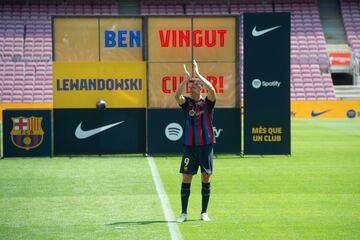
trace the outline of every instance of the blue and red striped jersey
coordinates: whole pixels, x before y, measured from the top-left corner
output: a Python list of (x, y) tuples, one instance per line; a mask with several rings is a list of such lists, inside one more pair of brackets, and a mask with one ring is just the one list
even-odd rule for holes
[(215, 138), (213, 130), (213, 111), (215, 102), (210, 101), (207, 97), (201, 98), (198, 102), (189, 97), (185, 97), (185, 104), (180, 105), (184, 112), (185, 121), (184, 126), (184, 145), (188, 146), (214, 144), (215, 142)]

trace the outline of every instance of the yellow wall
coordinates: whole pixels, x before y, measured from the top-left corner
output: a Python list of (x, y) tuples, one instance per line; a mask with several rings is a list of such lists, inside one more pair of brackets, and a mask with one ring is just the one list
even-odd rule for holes
[(54, 18), (54, 48), (55, 57), (56, 61), (99, 61), (99, 51), (98, 49), (99, 45), (98, 18)]
[[(95, 107), (96, 102), (101, 99), (106, 101), (108, 108), (146, 108), (146, 62), (53, 62), (53, 86), (54, 108), (91, 108)], [(103, 83), (103, 90), (95, 89), (89, 89), (86, 84), (89, 80), (102, 81), (104, 84), (108, 79), (112, 84), (109, 90)], [(123, 85), (124, 89), (115, 89), (114, 80), (124, 83), (126, 81), (136, 83), (134, 89), (131, 84)], [(84, 84), (83, 89), (80, 84), (73, 89), (71, 89), (69, 80), (77, 82), (82, 81)]]

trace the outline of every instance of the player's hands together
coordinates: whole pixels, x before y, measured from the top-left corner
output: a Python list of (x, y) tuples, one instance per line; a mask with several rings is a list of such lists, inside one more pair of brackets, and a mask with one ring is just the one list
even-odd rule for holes
[(186, 74), (187, 78), (184, 80), (188, 80), (192, 77), (191, 76), (187, 69), (185, 63), (183, 66), (185, 74)]
[(197, 76), (198, 75), (201, 74), (199, 72), (198, 65), (195, 59), (193, 61), (194, 70)]
[[(195, 59), (193, 61), (193, 67), (196, 74), (196, 75), (200, 75), (198, 67), (198, 65)], [(185, 64), (183, 65), (184, 71), (185, 73), (188, 78), (191, 78), (191, 76), (187, 69)]]

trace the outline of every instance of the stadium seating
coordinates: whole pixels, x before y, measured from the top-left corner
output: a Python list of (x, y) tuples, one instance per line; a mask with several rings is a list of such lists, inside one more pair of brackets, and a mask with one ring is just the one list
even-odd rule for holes
[(295, 3), (291, 1), (283, 1), (280, 3), (275, 3), (275, 12), (291, 11), (291, 67), (291, 91), (292, 99), (299, 100), (336, 100), (335, 94), (330, 73), (324, 73), (324, 70), (329, 66), (328, 57), (326, 51), (326, 44), (320, 21), (320, 17), (316, 2), (312, 1)]
[(142, 16), (143, 15), (183, 15), (184, 13), (183, 5), (180, 3), (176, 1), (172, 1), (171, 4), (158, 4), (160, 3), (155, 1), (147, 2), (143, 2), (142, 0), (140, 7)]
[(53, 3), (57, 1), (44, 0), (39, 4), (12, 4), (0, 6), (0, 58), (0, 78), (4, 80), (0, 85), (0, 102), (11, 102), (15, 103), (28, 102), (52, 102), (52, 47), (51, 24), (51, 16), (60, 15), (117, 15), (118, 9), (116, 0), (101, 1), (101, 4), (93, 4), (91, 0), (58, 2), (58, 4)]
[(357, 0), (342, 0), (341, 3), (341, 9), (343, 20), (348, 42), (353, 51), (360, 53), (360, 2)]
[[(17, 4), (5, 4), (0, 6), (0, 79), (0, 102), (52, 102), (52, 67), (51, 63), (52, 55), (51, 16), (62, 15), (118, 15), (118, 1), (114, 0), (99, 1), (87, 0), (80, 1), (76, 0), (59, 1), (41, 0), (41, 3), (33, 4), (33, 0), (27, 5)], [(329, 65), (325, 47), (325, 39), (322, 31), (318, 9), (315, 0), (301, 1), (279, 0), (274, 2), (259, 0), (254, 1), (246, 0), (231, 0), (229, 5), (219, 0), (199, 0), (195, 1), (185, 0), (166, 1), (156, 0), (142, 0), (140, 4), (141, 15), (180, 15), (193, 14), (197, 15), (238, 14), (246, 12), (271, 12), (292, 11), (291, 38), (291, 96), (293, 100), (329, 100), (336, 99), (330, 74), (323, 72)], [(356, 0), (343, 0), (342, 7), (345, 25), (350, 45), (355, 49), (360, 49), (360, 31), (359, 4), (356, 8), (352, 6), (360, 3)], [(240, 38), (240, 50), (242, 51), (242, 39)]]

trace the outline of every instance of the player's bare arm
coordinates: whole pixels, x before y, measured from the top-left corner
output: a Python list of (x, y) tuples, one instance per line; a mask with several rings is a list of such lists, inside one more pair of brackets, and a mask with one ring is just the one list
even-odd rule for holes
[(175, 98), (178, 104), (181, 105), (184, 103), (185, 103), (185, 98), (183, 94), (185, 87), (190, 78), (190, 74), (187, 70), (185, 63), (183, 66), (184, 68), (185, 76), (184, 74), (184, 79), (178, 87), (175, 94)]
[(211, 83), (204, 77), (200, 74), (196, 60), (193, 60), (193, 63), (196, 76), (198, 77), (202, 84), (208, 91), (208, 99), (213, 102), (216, 100), (216, 94), (215, 89)]

